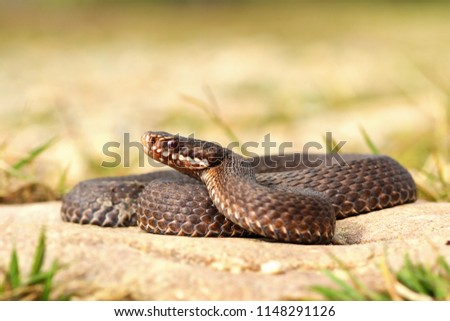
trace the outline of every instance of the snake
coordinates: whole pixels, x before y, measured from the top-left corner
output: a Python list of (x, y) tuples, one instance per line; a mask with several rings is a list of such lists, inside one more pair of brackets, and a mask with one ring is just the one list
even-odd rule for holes
[(184, 137), (160, 131), (146, 131), (141, 138), (144, 152), (154, 161), (168, 166), (172, 169), (135, 175), (99, 178), (82, 181), (63, 197), (61, 211), (62, 220), (67, 222), (96, 225), (104, 227), (124, 227), (137, 225), (148, 233), (197, 237), (259, 237), (288, 243), (307, 244), (330, 244), (335, 234), (336, 220), (416, 201), (416, 186), (410, 173), (394, 159), (386, 155), (325, 153), (321, 154), (297, 153), (281, 155), (267, 155), (248, 158), (218, 144), (190, 137)]

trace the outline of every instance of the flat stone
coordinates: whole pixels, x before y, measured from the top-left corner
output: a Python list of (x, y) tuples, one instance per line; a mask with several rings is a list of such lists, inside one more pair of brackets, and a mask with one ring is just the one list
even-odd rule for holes
[(46, 264), (47, 268), (55, 259), (66, 265), (57, 275), (56, 284), (83, 286), (74, 299), (192, 300), (268, 300), (291, 299), (311, 295), (310, 289), (312, 285), (332, 285), (331, 281), (322, 273), (323, 269), (340, 270), (334, 256), (339, 258), (359, 277), (372, 288), (381, 288), (385, 285), (378, 265), (384, 258), (394, 270), (399, 268), (407, 252), (413, 260), (432, 263), (439, 253), (450, 260), (450, 246), (446, 245), (450, 239), (450, 203), (437, 203), (419, 202), (349, 218), (338, 221), (335, 238), (332, 245), (322, 246), (308, 246), (279, 243), (263, 239), (227, 238), (190, 238), (147, 234), (136, 227), (112, 229), (62, 222), (59, 215), (60, 202), (0, 206), (0, 271), (7, 268), (11, 251), (14, 245), (18, 251), (20, 263), (25, 275), (30, 267), (41, 227), (45, 225), (47, 238)]

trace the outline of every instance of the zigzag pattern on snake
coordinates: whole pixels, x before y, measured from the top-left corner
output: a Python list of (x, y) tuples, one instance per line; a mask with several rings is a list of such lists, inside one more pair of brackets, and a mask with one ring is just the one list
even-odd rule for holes
[(187, 236), (246, 236), (257, 235), (285, 242), (305, 244), (329, 244), (335, 234), (335, 220), (406, 203), (416, 201), (416, 188), (411, 175), (398, 163), (388, 156), (348, 154), (339, 155), (299, 154), (259, 157), (247, 159), (214, 143), (162, 132), (146, 132), (141, 139), (146, 155), (171, 167), (177, 171), (163, 171), (140, 175), (94, 179), (81, 182), (64, 197), (61, 212), (62, 219), (69, 222), (113, 227), (139, 225), (143, 230), (152, 233)]

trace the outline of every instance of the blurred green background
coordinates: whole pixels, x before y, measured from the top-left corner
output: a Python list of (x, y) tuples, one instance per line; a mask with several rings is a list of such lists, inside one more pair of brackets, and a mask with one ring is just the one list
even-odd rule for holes
[(331, 132), (337, 141), (347, 141), (343, 152), (372, 152), (360, 131), (362, 126), (381, 151), (394, 157), (410, 169), (421, 188), (423, 198), (448, 201), (450, 174), (450, 2), (406, 1), (180, 1), (2, 1), (0, 6), (0, 194), (4, 195), (35, 182), (43, 182), (58, 194), (63, 192), (79, 180), (95, 176), (145, 172), (153, 168), (137, 168), (138, 149), (131, 149), (132, 167), (102, 168), (100, 162), (111, 160), (103, 154), (102, 146), (109, 141), (123, 142), (123, 134), (127, 131), (135, 142), (145, 130), (162, 130), (216, 141), (225, 145), (233, 138), (226, 126), (241, 142), (250, 141), (261, 142), (268, 132), (276, 142), (291, 141), (298, 152), (307, 141), (324, 142), (325, 132)]

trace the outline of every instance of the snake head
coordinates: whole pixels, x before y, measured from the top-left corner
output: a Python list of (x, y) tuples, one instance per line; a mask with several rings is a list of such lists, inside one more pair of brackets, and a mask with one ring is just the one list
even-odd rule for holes
[(146, 154), (155, 160), (190, 175), (194, 172), (201, 171), (219, 165), (223, 159), (228, 150), (227, 150), (216, 144), (196, 139), (190, 137), (186, 138), (179, 135), (174, 135), (164, 132), (148, 131), (142, 135), (141, 140)]

